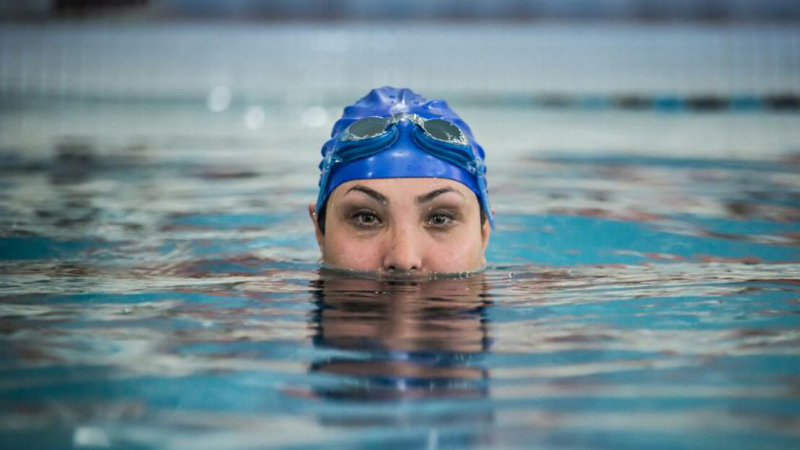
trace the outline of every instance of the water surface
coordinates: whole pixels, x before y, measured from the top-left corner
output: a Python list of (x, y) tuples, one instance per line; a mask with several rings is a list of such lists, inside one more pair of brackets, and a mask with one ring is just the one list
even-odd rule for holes
[(492, 239), (487, 272), (472, 278), (411, 283), (374, 281), (320, 273), (311, 226), (303, 207), (315, 194), (298, 164), (258, 165), (220, 161), (203, 152), (187, 153), (156, 147), (100, 147), (95, 143), (72, 140), (59, 143), (46, 159), (4, 149), (0, 203), (0, 324), (0, 381), (2, 442), (7, 447), (227, 448), (456, 447), (665, 448), (790, 448), (800, 443), (800, 330), (798, 210), (800, 187), (796, 160), (725, 160), (615, 155), (536, 155), (493, 167), (493, 195), (498, 211), (498, 228)]

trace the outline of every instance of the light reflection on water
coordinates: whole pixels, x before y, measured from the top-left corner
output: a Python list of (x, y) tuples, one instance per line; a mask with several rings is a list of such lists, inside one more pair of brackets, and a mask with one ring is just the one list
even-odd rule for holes
[(263, 166), (245, 163), (248, 154), (224, 165), (202, 153), (178, 158), (159, 147), (128, 147), (101, 151), (89, 144), (73, 141), (57, 145), (51, 159), (34, 159), (14, 150), (3, 150), (0, 201), (0, 439), (3, 447), (102, 446), (184, 448), (338, 447), (379, 445), (388, 447), (697, 448), (790, 448), (800, 442), (800, 274), (798, 232), (800, 185), (796, 160), (731, 161), (662, 157), (541, 155), (492, 166), (492, 191), (499, 218), (486, 272), (470, 278), (408, 282), (371, 280), (319, 272), (313, 233), (303, 206), (313, 198), (313, 179), (297, 175), (308, 168), (290, 163)]

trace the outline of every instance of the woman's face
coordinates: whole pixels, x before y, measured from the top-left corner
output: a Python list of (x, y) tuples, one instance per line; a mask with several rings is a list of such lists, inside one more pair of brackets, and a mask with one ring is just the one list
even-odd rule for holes
[(484, 255), (490, 233), (488, 220), (481, 224), (480, 207), (476, 195), (463, 184), (448, 179), (422, 178), (400, 178), (396, 179), (357, 180), (344, 183), (336, 188), (328, 199), (325, 220), (325, 235), (321, 233), (311, 204), (309, 210), (316, 227), (318, 241), (324, 262), (334, 267), (398, 275), (425, 275), (434, 272), (458, 272), (479, 270), (485, 263)]

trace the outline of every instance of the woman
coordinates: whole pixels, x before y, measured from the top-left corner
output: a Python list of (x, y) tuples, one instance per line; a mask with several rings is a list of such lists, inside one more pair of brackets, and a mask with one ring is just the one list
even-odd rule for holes
[(428, 277), (435, 273), (474, 272), (485, 266), (485, 252), (493, 225), (493, 215), (488, 199), (483, 149), (475, 140), (468, 126), (442, 101), (428, 101), (409, 89), (383, 87), (372, 91), (353, 105), (346, 107), (343, 116), (334, 125), (331, 139), (323, 146), (319, 195), (316, 204), (308, 205), (324, 265), (334, 268), (372, 272), (382, 276)]

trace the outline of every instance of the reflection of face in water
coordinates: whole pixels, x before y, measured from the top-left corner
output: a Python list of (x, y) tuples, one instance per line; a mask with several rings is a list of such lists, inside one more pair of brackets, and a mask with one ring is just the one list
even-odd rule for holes
[(488, 371), (481, 366), (480, 356), (488, 350), (489, 339), (485, 311), (488, 305), (484, 280), (480, 275), (465, 279), (430, 280), (418, 282), (384, 281), (338, 277), (323, 277), (315, 282), (317, 305), (313, 318), (315, 329), (315, 346), (356, 352), (351, 356), (339, 356), (313, 362), (310, 372), (344, 376), (341, 382), (315, 390), (315, 395), (332, 399), (375, 400), (440, 397), (481, 398), (487, 395)]

